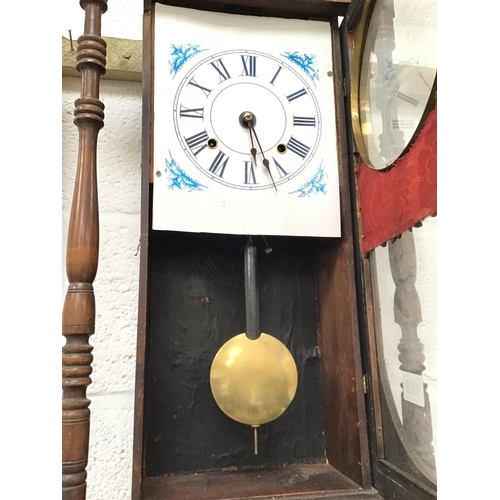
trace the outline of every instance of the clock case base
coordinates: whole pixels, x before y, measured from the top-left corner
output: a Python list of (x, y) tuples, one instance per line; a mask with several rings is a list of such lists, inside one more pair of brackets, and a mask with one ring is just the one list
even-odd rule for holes
[(280, 467), (239, 471), (226, 471), (210, 472), (192, 475), (165, 476), (145, 479), (142, 500), (157, 500), (181, 498), (185, 500), (217, 500), (221, 498), (237, 500), (257, 497), (262, 500), (270, 500), (277, 497), (286, 496), (287, 500), (324, 500), (328, 499), (371, 500), (383, 499), (371, 488), (364, 489), (327, 464), (302, 464)]
[[(183, 474), (163, 474), (153, 477), (147, 472), (145, 391), (154, 390), (147, 386), (148, 368), (148, 351), (155, 348), (149, 344), (150, 327), (155, 318), (151, 317), (150, 298), (151, 277), (156, 271), (152, 266), (150, 244), (153, 240), (151, 230), (152, 172), (150, 161), (152, 157), (152, 19), (153, 3), (146, 0), (144, 17), (143, 86), (143, 130), (141, 250), (134, 439), (132, 500), (184, 499), (211, 500), (226, 498), (270, 498), (274, 495), (286, 494), (288, 498), (378, 498), (371, 488), (370, 468), (358, 324), (354, 260), (351, 195), (347, 156), (344, 107), (339, 32), (336, 24), (339, 5), (328, 2), (277, 2), (267, 11), (264, 2), (252, 2), (259, 14), (286, 17), (332, 19), (333, 56), (334, 77), (338, 83), (335, 91), (338, 137), (342, 237), (334, 239), (316, 239), (313, 250), (316, 269), (317, 332), (321, 366), (322, 417), (324, 424), (324, 458), (313, 464), (294, 464), (294, 457), (290, 455), (287, 466), (205, 472), (193, 470)], [(203, 7), (240, 13), (258, 13), (244, 9), (252, 7), (251, 2), (240, 2), (228, 9), (223, 2), (204, 2)], [(200, 2), (184, 2), (183, 7), (197, 7)], [(237, 490), (230, 494), (228, 488), (233, 483), (238, 485)], [(328, 15), (322, 11), (326, 8), (330, 9)]]

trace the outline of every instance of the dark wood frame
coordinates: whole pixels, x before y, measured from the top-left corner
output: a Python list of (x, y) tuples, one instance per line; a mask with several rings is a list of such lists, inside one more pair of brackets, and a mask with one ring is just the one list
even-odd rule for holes
[[(386, 498), (402, 498), (410, 500), (432, 500), (436, 498), (436, 491), (423, 482), (400, 469), (386, 459), (384, 443), (384, 431), (397, 433), (392, 429), (384, 429), (383, 414), (384, 396), (382, 392), (378, 358), (376, 332), (380, 330), (379, 301), (377, 288), (373, 282), (372, 263), (369, 254), (365, 255), (362, 251), (363, 245), (360, 228), (359, 206), (353, 213), (353, 235), (357, 244), (354, 245), (359, 313), (359, 332), (367, 383), (367, 396), (366, 405), (370, 446), (371, 467), (373, 486)], [(352, 0), (341, 29), (342, 52), (344, 69), (352, 65), (355, 35), (355, 31), (363, 14), (364, 0)], [(352, 163), (350, 170), (351, 197), (359, 203), (355, 174), (356, 169), (362, 162), (356, 147), (351, 124), (347, 119), (347, 125), (349, 157)], [(351, 89), (350, 74), (348, 70), (345, 74), (346, 88)], [(351, 116), (351, 100), (346, 98), (346, 108), (347, 116)], [(435, 103), (435, 95), (431, 101)]]
[[(358, 323), (357, 293), (356, 288), (351, 198), (343, 86), (339, 83), (336, 87), (336, 94), (341, 210), (342, 238), (323, 241), (318, 245), (318, 289), (320, 345), (322, 361), (322, 380), (324, 396), (326, 451), (328, 463), (326, 479), (321, 479), (325, 472), (325, 464), (320, 464), (307, 473), (315, 481), (314, 492), (302, 493), (300, 498), (319, 499), (358, 494), (365, 498), (379, 498), (372, 491)], [(152, 171), (152, 146), (153, 58), (153, 12), (154, 0), (146, 0), (144, 13), (143, 86), (143, 132), (141, 249), (136, 388), (135, 401), (134, 447), (132, 496), (133, 500), (166, 498), (170, 491), (179, 490), (182, 479), (144, 477), (144, 374), (147, 367), (146, 355), (148, 306), (148, 266)], [(294, 0), (271, 2), (260, 0), (240, 0), (228, 9), (221, 0), (183, 2), (172, 0), (165, 3), (209, 10), (272, 16), (334, 20), (332, 27), (334, 62), (334, 78), (341, 83), (343, 79), (339, 34), (336, 16), (345, 14), (347, 4), (312, 0), (306, 2)], [(294, 490), (276, 490), (277, 471), (270, 473), (267, 488), (257, 490), (251, 472), (235, 471), (230, 478), (227, 473), (212, 473), (192, 475), (186, 484), (188, 494), (205, 487), (208, 477), (212, 483), (212, 489), (220, 488), (226, 498), (228, 485), (235, 480), (246, 486), (249, 496), (258, 495), (264, 499), (279, 494), (290, 495)], [(291, 473), (298, 468), (290, 467)]]

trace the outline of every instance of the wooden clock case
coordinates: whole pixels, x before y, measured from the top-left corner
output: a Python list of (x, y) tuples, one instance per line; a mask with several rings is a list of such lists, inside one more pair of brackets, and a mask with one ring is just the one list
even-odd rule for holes
[[(154, 0), (146, 0), (144, 10), (142, 188), (141, 249), (132, 500), (252, 498), (273, 498), (283, 496), (290, 499), (351, 498), (380, 498), (372, 489), (359, 328), (353, 229), (353, 201), (349, 171), (343, 67), (337, 16), (345, 14), (348, 3), (315, 0), (266, 2), (262, 0), (218, 1), (164, 1), (171, 5), (238, 14), (293, 18), (331, 20), (335, 89), (342, 237), (317, 239), (275, 237), (253, 238), (259, 249), (259, 276), (262, 330), (275, 335), (291, 349), (298, 365), (300, 390), (287, 413), (260, 431), (261, 454), (253, 456), (252, 431), (247, 427), (232, 421), (219, 410), (211, 398), (207, 371), (215, 353), (225, 340), (244, 331), (244, 303), (238, 267), (245, 237), (151, 231), (152, 171), (153, 55)], [(268, 257), (263, 250), (268, 243), (274, 250)]]

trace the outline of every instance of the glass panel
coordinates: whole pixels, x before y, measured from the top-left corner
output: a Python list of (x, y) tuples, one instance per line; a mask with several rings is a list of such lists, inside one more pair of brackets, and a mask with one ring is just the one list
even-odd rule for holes
[(436, 473), (437, 435), (436, 428), (437, 406), (437, 349), (436, 240), (437, 217), (426, 219), (422, 227), (404, 233), (396, 240), (374, 250), (372, 257), (374, 296), (379, 306), (375, 316), (379, 370), (381, 385), (384, 458), (405, 471), (415, 475), (426, 483), (436, 484)]
[(360, 105), (360, 119), (363, 126), (362, 134), (367, 156), (364, 160), (375, 169), (384, 169), (400, 156), (408, 145), (420, 124), (433, 90), (433, 85), (437, 70), (437, 31), (436, 27), (437, 7), (437, 0), (376, 0), (367, 32), (362, 61), (359, 99)]

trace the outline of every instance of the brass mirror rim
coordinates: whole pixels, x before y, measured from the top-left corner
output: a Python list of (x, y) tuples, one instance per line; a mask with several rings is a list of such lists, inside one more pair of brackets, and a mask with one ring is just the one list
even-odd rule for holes
[(413, 144), (426, 120), (431, 110), (435, 107), (437, 90), (437, 71), (427, 103), (417, 126), (411, 138), (406, 146), (397, 158), (382, 168), (378, 168), (374, 166), (370, 159), (364, 138), (360, 116), (361, 108), (361, 101), (360, 97), (361, 85), (361, 72), (363, 59), (366, 43), (367, 34), (377, 1), (384, 1), (382, 0), (365, 0), (360, 19), (354, 31), (354, 38), (353, 61), (351, 69), (351, 91), (350, 95), (351, 107), (351, 119), (353, 132), (355, 139), (356, 145), (363, 161), (371, 168), (379, 172), (385, 172), (391, 169), (397, 161), (405, 155)]
[(372, 12), (375, 4), (375, 0), (365, 0), (363, 8), (359, 22), (355, 29), (354, 36), (354, 41), (353, 60), (351, 74), (351, 116), (353, 131), (357, 147), (362, 158), (365, 163), (372, 167), (369, 161), (362, 133), (360, 115), (360, 96), (359, 98), (362, 60), (366, 42), (366, 37)]

